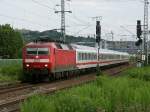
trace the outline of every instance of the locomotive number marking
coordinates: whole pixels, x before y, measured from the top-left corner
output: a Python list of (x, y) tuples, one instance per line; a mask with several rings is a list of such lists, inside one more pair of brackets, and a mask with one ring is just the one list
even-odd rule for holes
[(34, 62), (40, 62), (40, 59), (35, 59)]

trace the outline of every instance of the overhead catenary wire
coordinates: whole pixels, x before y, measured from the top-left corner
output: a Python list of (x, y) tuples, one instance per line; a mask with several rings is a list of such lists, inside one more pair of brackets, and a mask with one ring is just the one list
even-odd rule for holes
[(80, 17), (79, 19), (75, 12), (75, 11), (74, 7), (73, 10), (72, 8), (73, 12), (71, 16), (70, 17), (76, 21), (82, 24), (89, 24), (89, 22), (85, 22), (87, 21), (81, 19)]
[[(14, 17), (3, 14), (0, 14), (1, 17), (4, 17), (12, 20), (16, 20), (28, 23), (35, 25), (37, 25), (48, 29), (50, 28), (47, 28), (51, 26), (45, 25), (43, 25), (38, 23), (34, 21), (28, 20), (27, 19)], [(55, 29), (54, 27), (53, 29)]]
[(80, 22), (80, 23), (89, 24), (89, 22), (87, 22), (84, 20), (82, 20), (79, 18), (74, 14), (73, 13), (73, 18)]
[(86, 26), (90, 24), (90, 22), (88, 23), (84, 23), (76, 19), (72, 16), (70, 15), (71, 16), (67, 15), (70, 19), (68, 20), (72, 21), (70, 22), (77, 26)]
[[(89, 23), (84, 20), (83, 20), (80, 17), (78, 17), (78, 15), (76, 15), (75, 13), (73, 13), (73, 15), (71, 16), (71, 21), (77, 21), (73, 23), (73, 25), (70, 26), (70, 27), (78, 27), (79, 26), (80, 27), (81, 26), (81, 27), (85, 27), (88, 26)], [(47, 8), (47, 9), (55, 10), (47, 4), (44, 2), (42, 2), (38, 0), (32, 0), (33, 2), (36, 3), (36, 4), (41, 6)], [(37, 14), (36, 12), (32, 14), (38, 16), (39, 14)], [(30, 12), (32, 13), (31, 11), (26, 11), (27, 12), (30, 13)], [(130, 1), (130, 0), (125, 0), (125, 1)], [(46, 19), (46, 17), (43, 16), (43, 18), (45, 18)], [(48, 0), (53, 3), (51, 0)], [(135, 0), (132, 0), (132, 1), (135, 1)], [(141, 0), (138, 0), (138, 1), (141, 1)], [(42, 16), (39, 16), (39, 17), (42, 17)], [(111, 0), (108, 1), (111, 1)], [(121, 0), (118, 0), (121, 1)], [(82, 15), (83, 16), (84, 14)], [(4, 0), (5, 1), (5, 0)], [(53, 0), (54, 1), (54, 0)], [(114, 0), (115, 1), (115, 0)], [(117, 1), (117, 0), (116, 0)], [(74, 12), (74, 11), (73, 11)], [(74, 15), (75, 15), (75, 16)], [(27, 22), (27, 21), (26, 22)]]
[(90, 27), (92, 26), (89, 25), (85, 27), (78, 31), (79, 32), (74, 33), (74, 35), (77, 35), (81, 32), (89, 28)]
[(85, 22), (85, 21), (78, 18), (75, 14), (75, 10), (73, 9), (71, 9), (70, 3), (71, 2), (67, 3), (69, 10), (74, 10), (72, 11), (73, 13), (69, 15), (66, 16), (68, 16), (70, 21), (71, 21), (72, 24), (73, 22), (73, 26), (71, 27), (76, 27), (80, 26), (78, 27), (85, 26), (83, 27), (90, 25), (90, 23), (89, 22)]
[[(29, 11), (22, 7), (14, 4), (8, 3), (7, 0), (4, 0), (6, 1), (2, 1), (8, 4), (6, 5), (14, 6), (15, 7), (19, 7), (17, 8), (22, 9), (18, 11), (23, 11), (29, 14), (39, 17), (44, 19), (49, 20), (49, 19), (52, 20), (52, 18), (47, 17), (49, 16), (44, 16), (35, 12), (30, 11), (32, 10)], [(53, 20), (54, 20), (54, 19), (53, 18)]]
[(54, 8), (52, 8), (47, 5), (35, 0), (33, 0), (31, 1), (41, 6), (49, 9), (54, 10)]
[(79, 26), (86, 26), (91, 25), (90, 22), (87, 22), (83, 20), (78, 18), (75, 14), (75, 10), (72, 11), (73, 13), (69, 15), (66, 15), (70, 18), (68, 19), (72, 22), (71, 23), (75, 24), (73, 25), (74, 27)]
[[(1, 13), (0, 16), (8, 19), (12, 20), (11, 24), (17, 23), (16, 20), (19, 21), (26, 23), (29, 23), (29, 27), (30, 25), (34, 26), (38, 26), (39, 27), (40, 25), (41, 30), (44, 29), (42, 30), (46, 29), (44, 30), (53, 29), (59, 29), (54, 26), (51, 26), (46, 24), (40, 23), (41, 22), (42, 22), (42, 21), (41, 21), (39, 22), (34, 22), (36, 21), (34, 20), (30, 20), (33, 19), (28, 17), (31, 17), (27, 15), (27, 18), (23, 17), (18, 17), (12, 16), (5, 14)], [(44, 15), (39, 14), (36, 12), (30, 11), (32, 10), (28, 11), (25, 7), (21, 7), (20, 5), (17, 5), (7, 1), (8, 0), (4, 0), (3, 2), (8, 5), (9, 5), (10, 9), (12, 6), (12, 10), (14, 6), (15, 8), (19, 9), (17, 8), (21, 9), (17, 11), (20, 11), (18, 12), (23, 11), (25, 13), (32, 15), (32, 18), (34, 16), (41, 17), (39, 18), (45, 19), (45, 20), (43, 20), (43, 22), (46, 20), (49, 21), (50, 20), (55, 21), (57, 20), (54, 20), (54, 19), (47, 16), (42, 16)]]

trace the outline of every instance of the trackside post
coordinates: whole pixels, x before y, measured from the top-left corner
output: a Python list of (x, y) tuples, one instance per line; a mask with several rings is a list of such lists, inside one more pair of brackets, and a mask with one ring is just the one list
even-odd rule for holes
[(99, 76), (101, 74), (99, 62), (100, 62), (100, 48), (101, 34), (101, 28), (100, 21), (96, 21), (96, 43), (98, 44), (98, 48), (97, 52), (98, 50), (97, 57), (98, 62), (97, 65), (97, 76)]

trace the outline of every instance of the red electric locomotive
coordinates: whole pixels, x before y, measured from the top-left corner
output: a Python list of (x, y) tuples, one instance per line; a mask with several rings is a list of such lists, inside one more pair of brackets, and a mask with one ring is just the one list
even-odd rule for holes
[(61, 73), (67, 71), (71, 71), (75, 69), (76, 65), (76, 53), (70, 45), (62, 44), (60, 45), (59, 43), (51, 42), (46, 42), (48, 43), (42, 42), (38, 42), (36, 43), (30, 43), (25, 46), (23, 50), (23, 68), (25, 73), (29, 73), (35, 76), (40, 75), (45, 75), (54, 76), (54, 74), (59, 73)]
[[(33, 76), (47, 76), (52, 77), (54, 78), (67, 76), (74, 72), (81, 71), (88, 69), (95, 69), (98, 63), (101, 67), (102, 66), (106, 66), (116, 64), (125, 63), (129, 62), (129, 54), (115, 51), (103, 49), (100, 50), (100, 54), (99, 55), (97, 53), (97, 49), (93, 47), (82, 46), (73, 44), (66, 44), (55, 42), (34, 42), (26, 45), (23, 50), (23, 68), (25, 73), (29, 73)], [(100, 57), (100, 61), (98, 62), (98, 55), (99, 57)], [(34, 77), (33, 81), (35, 79)]]

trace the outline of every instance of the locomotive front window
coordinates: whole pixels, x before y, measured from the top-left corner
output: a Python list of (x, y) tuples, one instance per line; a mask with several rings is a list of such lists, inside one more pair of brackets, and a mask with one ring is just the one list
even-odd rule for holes
[(38, 48), (38, 55), (48, 55), (49, 53), (49, 49), (47, 48)]
[(49, 53), (49, 49), (47, 48), (27, 48), (26, 50), (28, 55), (48, 55)]
[(27, 48), (27, 50), (26, 50), (28, 55), (37, 55), (37, 48)]

